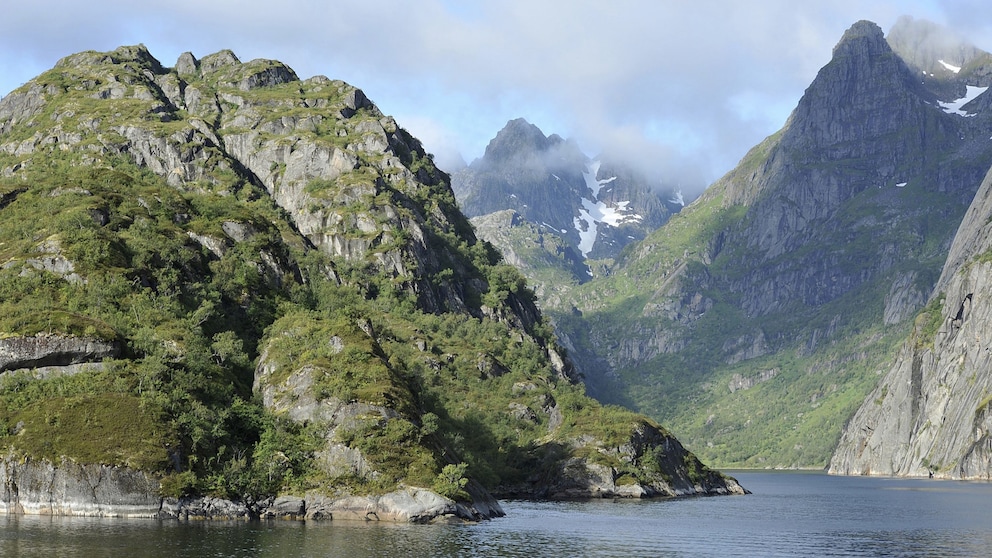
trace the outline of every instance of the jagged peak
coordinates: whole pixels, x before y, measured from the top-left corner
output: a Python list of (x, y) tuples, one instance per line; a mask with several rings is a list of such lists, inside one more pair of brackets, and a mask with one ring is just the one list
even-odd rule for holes
[[(287, 83), (300, 80), (294, 70), (285, 64), (276, 60), (256, 59), (243, 63), (231, 49), (225, 49), (206, 56), (199, 60), (190, 52), (185, 52), (178, 58), (174, 71), (181, 77), (210, 77), (225, 85), (247, 91), (251, 89)], [(136, 64), (139, 68), (148, 70), (155, 74), (163, 74), (169, 71), (154, 57), (143, 44), (132, 46), (122, 46), (110, 52), (84, 51), (64, 57), (57, 62), (56, 68), (77, 67), (75, 68)]]
[(564, 139), (557, 134), (546, 135), (535, 125), (522, 118), (517, 118), (509, 121), (488, 144), (483, 158), (475, 160), (471, 166), (479, 168), (494, 165), (498, 166), (507, 164), (528, 166), (545, 170), (553, 168), (560, 172), (565, 172), (569, 169), (579, 173), (589, 159), (573, 139)]
[(63, 57), (55, 64), (55, 68), (121, 64), (128, 62), (135, 62), (155, 73), (164, 72), (161, 64), (148, 50), (143, 44), (128, 46), (122, 46), (110, 52), (85, 51)]
[(873, 22), (866, 20), (860, 20), (851, 26), (844, 34), (833, 50), (833, 57), (838, 57), (864, 51), (864, 45), (868, 47), (867, 52), (871, 53), (888, 50), (888, 46), (884, 39), (884, 34), (881, 28)]
[(191, 52), (187, 51), (180, 55), (176, 63), (175, 67), (177, 74), (181, 76), (192, 75), (197, 75), (199, 72), (200, 62)]
[(785, 127), (785, 137), (791, 140), (799, 140), (806, 148), (816, 145), (822, 146), (860, 140), (866, 118), (877, 121), (878, 125), (893, 130), (906, 125), (899, 119), (918, 109), (923, 103), (935, 101), (934, 95), (924, 88), (911, 70), (890, 47), (878, 25), (865, 19), (850, 26), (834, 49), (831, 61), (822, 68), (806, 91)]
[(213, 76), (221, 82), (245, 91), (259, 87), (263, 87), (298, 81), (299, 79), (294, 70), (282, 62), (266, 59), (255, 59), (243, 64), (231, 49), (225, 49), (203, 57), (199, 62), (189, 53), (184, 53), (177, 62), (176, 72), (182, 75), (197, 75), (197, 70), (202, 77)]
[(203, 57), (200, 61), (200, 65), (201, 71), (205, 74), (211, 73), (225, 67), (230, 66), (241, 65), (240, 59), (236, 56), (234, 52), (229, 49), (224, 49), (215, 53)]
[(552, 144), (551, 140), (535, 125), (522, 118), (517, 118), (509, 121), (496, 135), (489, 143), (485, 151), (485, 159), (493, 161), (502, 161), (522, 153), (546, 151)]

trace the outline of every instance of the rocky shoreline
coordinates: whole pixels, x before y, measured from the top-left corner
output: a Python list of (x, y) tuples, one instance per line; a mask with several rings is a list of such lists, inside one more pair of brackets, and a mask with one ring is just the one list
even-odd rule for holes
[[(423, 488), (404, 487), (382, 495), (353, 495), (333, 496), (310, 492), (301, 496), (280, 496), (251, 502), (209, 497), (171, 498), (159, 496), (159, 479), (147, 473), (124, 467), (76, 463), (66, 459), (57, 465), (48, 461), (21, 459), (10, 456), (0, 461), (0, 515), (39, 515), (180, 520), (218, 520), (381, 521), (405, 523), (450, 523), (473, 522), (505, 516), (498, 501), (479, 485), (466, 487), (473, 498), (472, 503), (456, 502)], [(566, 493), (545, 494), (543, 498), (566, 499), (674, 497), (652, 491), (606, 490), (590, 486), (585, 491), (574, 487)], [(747, 494), (734, 479), (726, 478), (725, 486), (700, 486), (698, 491), (680, 490), (673, 496)], [(514, 498), (528, 498), (525, 494), (515, 493)]]
[(259, 519), (388, 521), (414, 523), (476, 521), (505, 515), (499, 503), (485, 492), (474, 491), (472, 504), (454, 501), (422, 488), (406, 487), (381, 495), (333, 497), (316, 493), (299, 496), (279, 496), (255, 502), (235, 501), (215, 497), (167, 498), (159, 496), (159, 481), (152, 475), (124, 467), (76, 463), (66, 460), (58, 465), (45, 461), (9, 458), (0, 460), (0, 515), (43, 515), (194, 520), (238, 520)]

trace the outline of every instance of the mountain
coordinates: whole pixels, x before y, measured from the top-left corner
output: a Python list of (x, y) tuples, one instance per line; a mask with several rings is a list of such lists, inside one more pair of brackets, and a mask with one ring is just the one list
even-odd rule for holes
[[(644, 174), (616, 160), (605, 157), (594, 160), (583, 154), (577, 145), (556, 135), (547, 136), (536, 126), (522, 119), (510, 120), (490, 142), (483, 157), (452, 175), (452, 187), (462, 211), (471, 218), (481, 237), (493, 243), (518, 266), (533, 284), (541, 297), (558, 295), (564, 287), (585, 282), (602, 269), (599, 259), (609, 263), (629, 244), (641, 239), (664, 223), (683, 203), (676, 192), (654, 183)], [(494, 216), (505, 209), (516, 215), (507, 218)]]
[(932, 88), (940, 92), (942, 98), (956, 98), (955, 93), (965, 91), (968, 83), (985, 83), (989, 74), (990, 54), (969, 43), (949, 29), (925, 20), (916, 20), (908, 16), (902, 16), (893, 27), (886, 40), (895, 52)]
[[(887, 368), (934, 287), (955, 232), (992, 161), (992, 111), (988, 111), (989, 57), (973, 48), (966, 59), (923, 48), (911, 64), (892, 48), (876, 24), (862, 20), (847, 30), (781, 130), (764, 140), (699, 198), (642, 241), (627, 247), (606, 275), (571, 289), (559, 304), (545, 306), (591, 391), (601, 400), (625, 403), (669, 425), (696, 453), (724, 466), (825, 467), (847, 420)], [(929, 44), (920, 37), (920, 22), (903, 18), (890, 34), (905, 44)], [(922, 74), (923, 55), (964, 64), (959, 70)]]
[(847, 424), (828, 468), (831, 474), (925, 476), (959, 479), (992, 479), (992, 331), (989, 317), (992, 312), (992, 235), (989, 224), (992, 219), (992, 175), (990, 171), (959, 228), (942, 273), (926, 310), (917, 319), (913, 334), (903, 346), (889, 371)]
[(321, 76), (300, 80), (291, 68), (274, 60), (241, 61), (229, 50), (202, 57), (183, 54), (167, 69), (142, 46), (70, 55), (0, 101), (0, 509), (9, 513), (211, 517), (290, 517), (419, 521), (494, 517), (503, 513), (491, 494), (542, 498), (742, 493), (736, 482), (708, 469), (655, 421), (587, 398), (520, 274), (476, 235), (456, 204), (449, 180), (416, 140), (353, 86)]

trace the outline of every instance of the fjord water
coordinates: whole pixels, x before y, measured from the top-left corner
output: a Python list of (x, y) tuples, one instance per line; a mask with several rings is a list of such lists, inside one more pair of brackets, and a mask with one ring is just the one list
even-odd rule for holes
[(507, 517), (474, 525), (397, 525), (338, 522), (187, 522), (82, 518), (0, 517), (0, 556), (89, 557), (107, 556), (200, 557), (297, 556), (301, 557), (424, 556), (504, 556), (508, 557), (569, 556), (987, 556), (992, 550), (992, 483), (826, 476), (821, 473), (783, 472), (739, 472), (734, 475), (754, 494), (748, 496), (699, 498), (669, 501), (503, 502)]

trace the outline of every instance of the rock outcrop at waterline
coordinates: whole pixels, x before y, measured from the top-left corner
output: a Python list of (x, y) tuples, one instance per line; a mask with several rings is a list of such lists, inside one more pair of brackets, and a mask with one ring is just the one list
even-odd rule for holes
[(896, 362), (847, 425), (829, 466), (829, 472), (835, 474), (921, 476), (960, 479), (992, 479), (992, 257), (992, 174), (988, 174), (959, 228), (944, 268), (926, 311), (918, 318), (913, 336), (903, 347)]
[(353, 496), (333, 498), (318, 493), (308, 497), (282, 496), (247, 502), (208, 497), (186, 498), (163, 498), (159, 493), (159, 478), (130, 468), (91, 464), (78, 464), (65, 459), (56, 464), (48, 461), (22, 460), (9, 456), (0, 461), (0, 514), (15, 514), (193, 520), (200, 519), (227, 520), (237, 519), (346, 520), (407, 522), (418, 523), (457, 520), (475, 520), (503, 516), (503, 512), (496, 500), (470, 505), (439, 496), (427, 489), (407, 488), (376, 496)]

